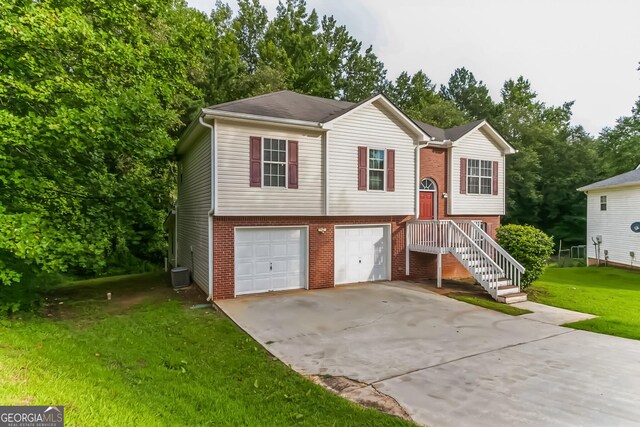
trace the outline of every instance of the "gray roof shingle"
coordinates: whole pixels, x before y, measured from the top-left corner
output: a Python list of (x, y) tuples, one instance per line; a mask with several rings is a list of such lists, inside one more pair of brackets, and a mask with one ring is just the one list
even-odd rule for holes
[(288, 119), (324, 123), (340, 115), (353, 108), (356, 104), (349, 102), (304, 95), (288, 90), (281, 91), (210, 106), (207, 110), (214, 110)]
[[(206, 110), (229, 112), (287, 119), (306, 121), (320, 123), (325, 123), (336, 118), (357, 107), (372, 98), (366, 99), (358, 103), (329, 99), (301, 94), (288, 90), (284, 90), (271, 93), (210, 106)], [(482, 120), (447, 129), (442, 129), (423, 122), (414, 121), (414, 123), (430, 136), (440, 141), (449, 140), (454, 141), (460, 138), (477, 126)]]
[(415, 123), (424, 131), (429, 135), (440, 141), (449, 140), (453, 142), (459, 139), (475, 128), (477, 126), (485, 120), (476, 120), (478, 121), (471, 122), (464, 125), (446, 129), (439, 128), (430, 124), (416, 121)]
[(578, 191), (586, 191), (599, 188), (621, 186), (627, 185), (631, 185), (636, 183), (640, 184), (640, 169), (637, 169), (618, 175), (578, 188)]

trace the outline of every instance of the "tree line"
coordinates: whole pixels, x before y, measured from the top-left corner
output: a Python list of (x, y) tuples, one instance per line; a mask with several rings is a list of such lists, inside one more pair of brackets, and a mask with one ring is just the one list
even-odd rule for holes
[(484, 117), (520, 152), (507, 159), (507, 222), (531, 224), (558, 238), (575, 244), (585, 240), (585, 197), (574, 190), (579, 186), (635, 167), (640, 161), (640, 98), (629, 117), (621, 117), (613, 128), (604, 129), (596, 138), (570, 122), (572, 101), (556, 107), (545, 104), (523, 76), (503, 83), (499, 99), (492, 99), (485, 84), (461, 64), (446, 83), (437, 85), (422, 71), (390, 77), (371, 46), (365, 46), (332, 16), (320, 16), (301, 0), (282, 0), (272, 20), (258, 0), (239, 0), (237, 13), (219, 0), (209, 14), (200, 13), (179, 0), (45, 0), (41, 1), (7, 0), (0, 3), (0, 230), (0, 284), (35, 283), (46, 273), (64, 272), (82, 276), (141, 269), (146, 262), (157, 263), (164, 257), (165, 239), (162, 224), (175, 195), (173, 149), (181, 132), (203, 106), (285, 89), (307, 94), (356, 102), (380, 91), (413, 118), (446, 128)]

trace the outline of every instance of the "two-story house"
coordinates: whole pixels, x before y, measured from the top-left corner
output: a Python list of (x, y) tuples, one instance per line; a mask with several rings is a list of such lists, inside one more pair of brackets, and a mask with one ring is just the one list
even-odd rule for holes
[(178, 157), (178, 200), (166, 224), (170, 238), (169, 258), (173, 266), (189, 267), (193, 280), (213, 299), (233, 298), (240, 295), (290, 289), (318, 289), (350, 283), (397, 279), (474, 276), (495, 298), (509, 294), (521, 299), (518, 283), (522, 268), (491, 239), (505, 209), (505, 156), (516, 152), (485, 120), (446, 130), (413, 121), (380, 94), (356, 104), (283, 91), (207, 107), (186, 130), (176, 149)]

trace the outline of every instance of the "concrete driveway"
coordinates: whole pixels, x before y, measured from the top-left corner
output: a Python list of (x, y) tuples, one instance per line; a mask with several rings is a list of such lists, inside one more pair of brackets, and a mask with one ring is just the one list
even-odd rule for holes
[(570, 329), (528, 318), (513, 317), (440, 296), (404, 282), (391, 282), (349, 286), (332, 289), (252, 296), (219, 302), (219, 306), (239, 325), (276, 356), (300, 373), (342, 376), (367, 384), (396, 400), (416, 422), (434, 427), (459, 426), (619, 426), (640, 425), (640, 342)]

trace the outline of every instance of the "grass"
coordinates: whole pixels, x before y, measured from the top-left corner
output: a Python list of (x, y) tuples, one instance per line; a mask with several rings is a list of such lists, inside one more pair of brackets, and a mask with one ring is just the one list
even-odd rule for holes
[(525, 314), (531, 313), (531, 311), (504, 304), (491, 299), (480, 296), (470, 295), (450, 295), (451, 298), (471, 304), (496, 311), (501, 312), (508, 315), (517, 316)]
[(597, 315), (597, 318), (565, 325), (573, 328), (634, 339), (640, 339), (640, 276), (638, 272), (609, 267), (547, 268), (541, 278), (528, 290), (530, 300), (563, 308)]
[[(296, 373), (273, 357), (225, 317), (211, 309), (190, 309), (191, 305), (202, 301), (193, 296), (186, 300), (168, 287), (164, 275), (146, 274), (112, 280), (101, 279), (68, 286), (49, 296), (49, 304), (41, 314), (22, 315), (16, 319), (0, 321), (0, 405), (65, 405), (67, 426), (184, 425), (282, 426), (287, 425), (331, 426), (344, 425), (401, 426), (410, 424), (372, 409), (363, 408), (329, 392)], [(112, 302), (106, 299), (106, 292), (112, 292)]]

